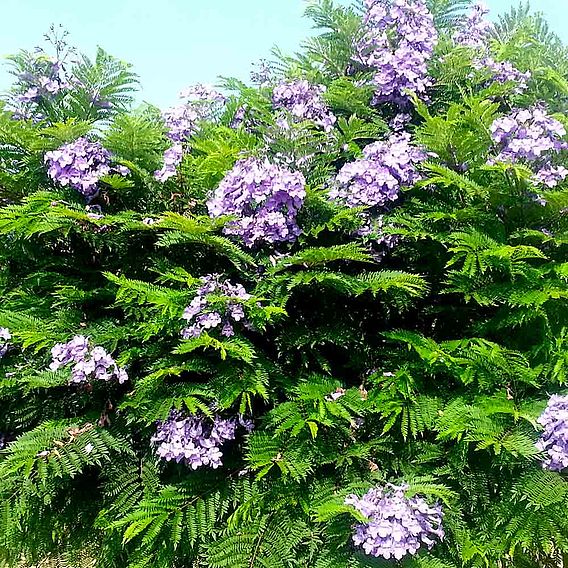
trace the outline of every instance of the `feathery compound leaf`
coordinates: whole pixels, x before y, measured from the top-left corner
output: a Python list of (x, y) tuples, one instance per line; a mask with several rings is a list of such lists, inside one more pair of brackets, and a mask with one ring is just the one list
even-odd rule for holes
[(176, 107), (165, 111), (147, 104), (131, 109), (137, 80), (130, 66), (99, 49), (91, 59), (69, 45), (66, 31), (52, 26), (44, 45), (9, 58), (14, 83), (0, 101), (0, 566), (8, 568), (388, 568), (555, 568), (568, 566), (568, 442), (568, 326), (568, 150), (568, 51), (540, 16), (522, 4), (490, 25), (483, 8), (467, 0), (357, 0), (354, 5), (314, 0), (305, 6), (316, 31), (293, 57), (275, 50), (276, 61), (257, 64), (249, 85), (238, 79), (222, 78), (221, 92), (201, 84), (186, 89)]

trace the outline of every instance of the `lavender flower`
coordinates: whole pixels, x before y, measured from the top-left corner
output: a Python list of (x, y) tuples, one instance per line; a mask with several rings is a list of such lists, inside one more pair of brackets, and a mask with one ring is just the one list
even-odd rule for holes
[(523, 73), (514, 67), (510, 61), (496, 61), (489, 55), (479, 59), (475, 59), (472, 63), (473, 68), (480, 71), (488, 71), (491, 75), (491, 81), (503, 84), (509, 82), (516, 83), (514, 91), (515, 94), (522, 94), (528, 87), (528, 82), (531, 77), (530, 71)]
[(399, 560), (409, 554), (414, 555), (424, 546), (432, 548), (437, 539), (443, 539), (444, 533), (442, 526), (443, 513), (441, 505), (437, 503), (431, 506), (423, 498), (416, 496), (408, 499), (405, 495), (406, 485), (398, 486), (390, 484), (383, 488), (379, 487), (371, 489), (362, 498), (352, 495), (345, 500), (346, 504), (351, 505), (370, 521), (356, 525), (353, 540), (356, 545), (362, 546), (366, 554), (373, 556)]
[(42, 99), (50, 99), (70, 87), (69, 79), (65, 76), (63, 62), (47, 56), (40, 51), (32, 56), (28, 62), (29, 66), (29, 71), (19, 74), (19, 88), (23, 91), (17, 97), (17, 101), (25, 104), (38, 102)]
[(174, 143), (179, 143), (187, 141), (197, 130), (197, 123), (200, 119), (200, 115), (197, 108), (190, 103), (170, 108), (162, 113), (162, 117), (167, 130), (166, 136)]
[(186, 99), (190, 102), (204, 102), (207, 108), (205, 114), (209, 114), (212, 110), (210, 107), (211, 103), (219, 103), (223, 106), (226, 102), (226, 97), (221, 93), (213, 88), (212, 86), (198, 83), (187, 88), (181, 91), (179, 95), (180, 99)]
[[(276, 109), (287, 110), (296, 120), (309, 120), (320, 126), (327, 132), (331, 131), (337, 119), (330, 111), (323, 99), (322, 95), (326, 92), (326, 87), (322, 85), (311, 85), (307, 80), (296, 80), (296, 81), (280, 84), (274, 89), (273, 96), (273, 104)], [(282, 127), (286, 125), (286, 116), (279, 117), (279, 123)]]
[(365, 0), (366, 12), (363, 23), (363, 34), (356, 46), (357, 60), (365, 66), (375, 71), (373, 82), (376, 87), (375, 102), (394, 102), (402, 107), (409, 103), (408, 90), (422, 95), (431, 84), (431, 80), (428, 76), (427, 64), (431, 58), (438, 38), (432, 15), (429, 11), (424, 0)]
[(181, 162), (183, 158), (183, 147), (181, 143), (174, 144), (164, 152), (163, 161), (163, 165), (161, 169), (156, 171), (154, 174), (155, 179), (163, 183), (177, 174), (177, 167)]
[(120, 175), (125, 177), (127, 176), (131, 173), (129, 168), (125, 166), (121, 165), (118, 165), (113, 168), (113, 171)]
[(421, 178), (420, 174), (416, 168), (416, 164), (426, 159), (426, 154), (420, 149), (410, 144), (410, 134), (401, 135), (393, 135), (386, 141), (376, 142), (365, 147), (363, 151), (363, 157), (342, 167), (329, 194), (332, 199), (340, 201), (349, 207), (365, 206), (370, 207), (383, 207), (397, 200), (402, 188), (406, 186), (411, 186)]
[(82, 335), (78, 335), (68, 342), (56, 344), (51, 350), (52, 358), (52, 362), (50, 365), (50, 370), (55, 371), (73, 362), (75, 363), (84, 360), (87, 355), (89, 348), (88, 338)]
[(403, 131), (407, 124), (412, 120), (412, 116), (407, 113), (398, 113), (390, 120), (389, 125), (392, 130), (396, 132)]
[(184, 89), (180, 94), (180, 99), (186, 99), (186, 103), (177, 107), (173, 107), (163, 113), (163, 117), (166, 128), (168, 129), (167, 136), (172, 142), (177, 143), (185, 142), (198, 130), (200, 121), (207, 120), (213, 118), (220, 108), (226, 101), (225, 97), (220, 93), (208, 86), (199, 84)]
[(544, 427), (544, 431), (536, 445), (538, 449), (547, 455), (543, 462), (543, 467), (553, 471), (561, 471), (568, 468), (568, 396), (553, 395), (549, 401), (547, 407), (537, 421)]
[(478, 2), (473, 6), (468, 14), (463, 20), (457, 31), (453, 35), (454, 43), (459, 46), (475, 48), (482, 48), (486, 47), (489, 33), (493, 28), (493, 24), (486, 19), (489, 10), (483, 2)]
[(40, 99), (40, 92), (38, 87), (34, 87), (30, 87), (23, 93), (17, 97), (17, 101), (25, 103), (34, 102)]
[(98, 346), (91, 348), (87, 337), (78, 335), (68, 342), (57, 344), (51, 349), (52, 361), (49, 367), (51, 371), (55, 371), (63, 367), (73, 364), (72, 373), (70, 383), (82, 384), (87, 382), (91, 379), (107, 381), (116, 380), (121, 384), (128, 380), (128, 376), (125, 370), (117, 365), (114, 359), (102, 347)]
[(83, 137), (52, 151), (45, 153), (45, 161), (48, 167), (48, 174), (51, 179), (63, 186), (69, 186), (77, 190), (90, 202), (99, 192), (98, 184), (101, 178), (111, 173), (110, 161), (111, 155), (99, 142), (91, 142)]
[(275, 78), (275, 71), (273, 63), (265, 59), (261, 59), (257, 64), (253, 64), (253, 69), (250, 74), (251, 82), (261, 87), (266, 87), (270, 85), (274, 82)]
[(212, 119), (227, 100), (224, 96), (210, 87), (201, 84), (197, 84), (184, 90), (180, 94), (180, 98), (186, 99), (186, 103), (169, 109), (162, 114), (167, 131), (166, 135), (173, 144), (164, 152), (164, 163), (162, 168), (154, 173), (154, 177), (162, 183), (176, 175), (177, 166), (181, 163), (184, 152), (184, 144), (199, 130), (199, 126), (202, 121)]
[(254, 429), (255, 427), (254, 423), (252, 419), (246, 418), (242, 415), (238, 415), (238, 425), (242, 427), (247, 433), (251, 433)]
[(0, 359), (4, 357), (10, 348), (10, 344), (9, 342), (12, 336), (8, 328), (0, 327)]
[(251, 247), (258, 242), (266, 242), (270, 243), (295, 241), (301, 232), (296, 221), (297, 213), (302, 206), (305, 196), (305, 180), (302, 174), (255, 158), (249, 158), (238, 161), (233, 168), (225, 177), (207, 203), (210, 217), (229, 215), (237, 218), (225, 225), (224, 232), (229, 235), (235, 235), (241, 238), (247, 246)]
[(566, 130), (560, 122), (546, 114), (542, 107), (536, 106), (530, 109), (517, 109), (510, 114), (494, 121), (490, 129), (493, 141), (498, 145), (499, 153), (490, 163), (496, 161), (508, 163), (522, 162), (532, 166), (535, 170), (535, 182), (554, 187), (568, 176), (568, 171), (563, 167), (552, 167), (551, 162), (553, 156), (568, 148), (568, 144), (562, 139), (566, 134)]
[[(213, 274), (202, 278), (202, 285), (190, 304), (184, 311), (183, 317), (190, 325), (182, 330), (182, 337), (186, 339), (199, 337), (203, 332), (221, 327), (221, 336), (230, 337), (234, 335), (233, 323), (240, 322), (245, 319), (245, 313), (241, 303), (235, 300), (245, 301), (251, 298), (241, 284), (233, 284), (227, 280), (220, 280), (219, 275)], [(223, 307), (219, 307), (219, 297), (228, 298)], [(215, 298), (215, 303), (211, 300)], [(217, 310), (222, 310), (222, 314)]]
[(151, 440), (157, 447), (157, 455), (164, 460), (183, 463), (194, 470), (206, 466), (216, 469), (223, 465), (221, 459), (223, 455), (221, 447), (227, 442), (235, 439), (237, 427), (240, 425), (250, 432), (253, 426), (252, 421), (243, 419), (224, 419), (217, 415), (211, 420), (204, 416), (197, 416), (185, 417), (180, 411), (172, 410), (167, 420), (158, 422), (158, 428)]
[(560, 182), (565, 180), (568, 176), (568, 169), (562, 166), (555, 167), (551, 166), (546, 166), (539, 170), (535, 175), (535, 181), (541, 185), (545, 185), (550, 188), (556, 187)]
[(247, 105), (242, 104), (236, 109), (233, 117), (230, 124), (230, 128), (236, 129), (244, 125), (248, 109)]

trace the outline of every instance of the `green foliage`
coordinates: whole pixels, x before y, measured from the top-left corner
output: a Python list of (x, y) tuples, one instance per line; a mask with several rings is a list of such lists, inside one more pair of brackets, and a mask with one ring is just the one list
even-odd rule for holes
[[(492, 163), (491, 123), (511, 109), (544, 101), (562, 122), (568, 107), (568, 54), (540, 17), (522, 5), (501, 18), (491, 35), (490, 54), (533, 74), (527, 92), (520, 94), (510, 85), (488, 85), (472, 71), (472, 50), (454, 47), (449, 38), (469, 1), (430, 0), (441, 38), (430, 70), (434, 81), (428, 104), (415, 98), (407, 131), (430, 155), (420, 166), (422, 180), (404, 190), (393, 208), (381, 210), (383, 231), (397, 244), (389, 249), (363, 233), (368, 208), (348, 208), (328, 199), (329, 186), (340, 167), (360, 157), (365, 146), (390, 135), (394, 106), (372, 104), (373, 88), (353, 63), (353, 44), (361, 33), (361, 6), (345, 7), (325, 0), (310, 2), (306, 11), (319, 31), (294, 58), (279, 54), (279, 78), (304, 78), (327, 86), (324, 98), (338, 120), (329, 134), (307, 121), (280, 128), (272, 108), (270, 87), (256, 89), (229, 78), (222, 85), (232, 93), (222, 113), (197, 127), (175, 176), (163, 184), (153, 178), (170, 143), (159, 110), (147, 105), (130, 110), (136, 77), (128, 66), (99, 49), (94, 60), (81, 56), (71, 69), (82, 84), (40, 103), (41, 120), (16, 119), (9, 98), (0, 108), (0, 326), (11, 330), (10, 349), (0, 362), (0, 464), (0, 564), (84, 568), (352, 568), (548, 568), (568, 565), (568, 483), (565, 474), (541, 469), (538, 419), (550, 394), (564, 392), (568, 379), (568, 195), (566, 183), (541, 191), (541, 203), (528, 166)], [(306, 176), (306, 199), (297, 219), (303, 232), (295, 243), (247, 247), (222, 230), (232, 218), (210, 218), (205, 201), (243, 155), (288, 161)], [(369, 557), (351, 541), (354, 524), (367, 520), (345, 502), (346, 497), (389, 482), (408, 484), (408, 493), (444, 503), (446, 540), (398, 562)], [(221, 468), (197, 468), (158, 459), (153, 439), (158, 421), (166, 420), (173, 408), (187, 415), (252, 417), (256, 428), (224, 445)], [(103, 144), (130, 174), (105, 176), (89, 207), (76, 190), (56, 184), (47, 176), (44, 154), (84, 135)], [(70, 367), (50, 371), (51, 348), (79, 333), (103, 348), (128, 370), (129, 382), (70, 383)], [(246, 314), (230, 338), (211, 328), (197, 337), (181, 337), (184, 310), (211, 273), (244, 286), (249, 296), (232, 298), (214, 292), (206, 298), (220, 313), (236, 302)], [(38, 62), (31, 52), (22, 52), (10, 59), (16, 76)], [(246, 114), (243, 125), (233, 123), (239, 108)]]
[(428, 6), (434, 17), (438, 29), (451, 28), (457, 24), (464, 13), (472, 4), (471, 0), (428, 0)]

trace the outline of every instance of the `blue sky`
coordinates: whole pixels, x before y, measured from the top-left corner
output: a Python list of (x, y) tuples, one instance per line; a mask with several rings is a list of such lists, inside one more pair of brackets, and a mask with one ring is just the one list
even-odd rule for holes
[[(0, 55), (4, 56), (21, 48), (31, 48), (38, 44), (51, 23), (62, 24), (70, 33), (71, 42), (90, 56), (98, 44), (110, 53), (134, 64), (143, 86), (142, 99), (163, 106), (175, 103), (178, 92), (187, 85), (197, 82), (214, 83), (218, 75), (247, 78), (251, 63), (269, 55), (271, 48), (276, 45), (289, 52), (295, 51), (301, 42), (310, 32), (310, 22), (302, 18), (305, 0), (98, 0), (94, 3), (83, 0), (1, 0), (4, 19), (0, 41)], [(532, 6), (546, 14), (552, 28), (568, 42), (568, 0), (533, 0)], [(494, 15), (507, 10), (516, 0), (486, 0)], [(0, 91), (8, 87), (10, 78), (4, 69), (0, 69)]]

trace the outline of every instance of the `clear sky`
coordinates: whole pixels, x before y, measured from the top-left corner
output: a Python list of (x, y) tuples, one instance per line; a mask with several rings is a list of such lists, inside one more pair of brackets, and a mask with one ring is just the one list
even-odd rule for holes
[[(141, 79), (143, 89), (141, 98), (163, 107), (175, 103), (178, 92), (187, 85), (198, 82), (213, 83), (218, 75), (233, 76), (247, 80), (251, 63), (270, 55), (270, 49), (276, 44), (286, 52), (293, 52), (310, 32), (310, 22), (302, 18), (305, 0), (98, 0), (94, 3), (83, 0), (0, 0), (4, 23), (0, 37), (0, 56), (12, 53), (21, 48), (31, 48), (38, 44), (51, 23), (62, 24), (70, 33), (70, 40), (79, 50), (91, 55), (98, 44), (112, 54), (133, 64)], [(532, 6), (546, 14), (552, 28), (568, 42), (568, 0), (532, 0)], [(495, 14), (505, 11), (517, 0), (485, 0)], [(10, 76), (0, 68), (0, 91), (9, 86)]]

